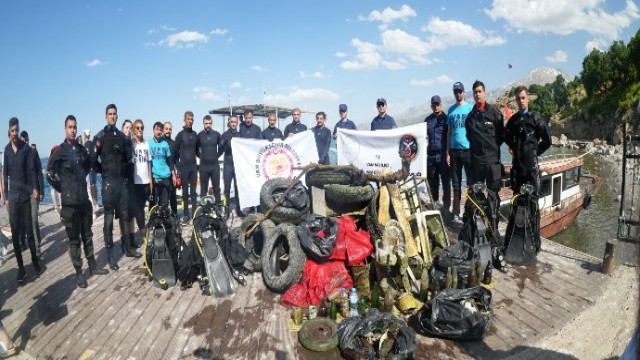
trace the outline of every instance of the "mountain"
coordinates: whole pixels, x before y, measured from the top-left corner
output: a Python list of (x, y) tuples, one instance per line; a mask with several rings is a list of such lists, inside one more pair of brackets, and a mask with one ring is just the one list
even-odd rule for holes
[[(569, 75), (557, 69), (545, 67), (541, 67), (533, 70), (521, 78), (506, 84), (500, 87), (487, 90), (487, 100), (490, 102), (495, 99), (500, 98), (513, 87), (520, 85), (529, 86), (533, 84), (543, 85), (554, 81), (558, 75), (562, 75), (568, 81), (572, 80)], [(427, 115), (431, 113), (431, 107), (429, 102), (409, 108), (408, 110), (396, 117), (397, 126), (404, 126), (422, 122)], [(446, 111), (449, 106), (455, 102), (453, 95), (441, 96), (442, 100), (445, 105), (444, 110)], [(468, 84), (469, 89), (466, 92), (466, 101), (473, 103), (472, 93), (470, 88), (472, 84)]]

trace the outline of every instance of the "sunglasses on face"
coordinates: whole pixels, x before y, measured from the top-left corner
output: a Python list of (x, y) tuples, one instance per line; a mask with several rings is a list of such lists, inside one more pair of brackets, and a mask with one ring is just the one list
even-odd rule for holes
[(144, 126), (136, 126), (136, 129), (139, 130), (144, 130)]
[(454, 90), (454, 94), (460, 94), (464, 92), (461, 90)]

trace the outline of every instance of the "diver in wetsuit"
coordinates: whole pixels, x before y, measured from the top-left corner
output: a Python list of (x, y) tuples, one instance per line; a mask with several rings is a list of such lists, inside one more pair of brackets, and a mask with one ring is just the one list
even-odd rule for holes
[(230, 116), (228, 123), (228, 127), (229, 129), (222, 134), (220, 144), (218, 150), (219, 155), (224, 154), (223, 176), (224, 188), (224, 194), (227, 201), (230, 201), (230, 190), (231, 182), (233, 179), (234, 185), (236, 208), (236, 213), (240, 216), (241, 212), (239, 204), (239, 195), (235, 173), (231, 143), (232, 139), (236, 137), (240, 137), (240, 133), (237, 131), (238, 123), (238, 118), (235, 116)]
[(77, 125), (76, 118), (72, 115), (68, 115), (65, 120), (65, 141), (56, 148), (49, 160), (47, 168), (47, 180), (61, 195), (62, 206), (60, 216), (69, 240), (69, 254), (76, 273), (76, 280), (78, 288), (84, 288), (88, 286), (87, 281), (82, 272), (81, 241), (87, 261), (89, 265), (90, 275), (107, 275), (108, 270), (98, 268), (94, 255), (93, 236), (92, 230), (93, 218), (92, 204), (88, 196), (86, 179), (91, 167), (91, 159), (87, 150), (76, 141)]
[(534, 187), (534, 193), (537, 199), (540, 183), (540, 178), (537, 157), (543, 154), (551, 145), (551, 133), (547, 120), (540, 115), (528, 110), (528, 92), (527, 88), (523, 86), (518, 86), (515, 91), (515, 96), (519, 111), (511, 116), (505, 128), (505, 142), (513, 151), (511, 176), (512, 180), (511, 186), (514, 193), (519, 193), (523, 184), (528, 183)]
[[(106, 120), (107, 124), (94, 138), (95, 153), (93, 154), (93, 162), (97, 171), (102, 174), (102, 193), (104, 212), (104, 239), (110, 268), (117, 271), (119, 267), (113, 255), (113, 219), (115, 213), (123, 222), (123, 234), (129, 234), (128, 198), (128, 183), (132, 175), (133, 168), (131, 143), (116, 126), (117, 120), (117, 106), (110, 103), (106, 108)], [(131, 247), (129, 242), (124, 241), (125, 256), (138, 258), (143, 256)]]
[(212, 119), (210, 115), (206, 115), (203, 120), (204, 130), (198, 134), (198, 138), (200, 146), (199, 150), (200, 166), (199, 164), (200, 182), (200, 196), (206, 196), (208, 192), (209, 179), (211, 181), (216, 204), (220, 204), (220, 168), (218, 160), (219, 156), (218, 145), (221, 139), (221, 134), (212, 129)]
[(192, 130), (194, 112), (188, 111), (184, 115), (184, 127), (177, 135), (175, 139), (175, 152), (178, 160), (177, 165), (182, 183), (183, 214), (182, 223), (186, 224), (190, 221), (189, 204), (189, 198), (191, 201), (192, 209), (195, 210), (197, 203), (196, 184), (197, 186), (197, 166), (196, 159), (199, 149), (199, 143), (197, 134)]

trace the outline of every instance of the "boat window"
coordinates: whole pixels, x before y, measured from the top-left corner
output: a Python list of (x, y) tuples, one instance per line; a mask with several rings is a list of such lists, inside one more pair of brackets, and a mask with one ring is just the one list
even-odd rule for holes
[(561, 200), (561, 184), (562, 176), (557, 175), (553, 179), (553, 190), (552, 205), (555, 206), (559, 204)]
[(576, 167), (565, 171), (563, 173), (563, 190), (579, 185), (581, 168), (580, 167)]
[(546, 176), (541, 179), (540, 194), (542, 196), (547, 196), (551, 194), (551, 180), (549, 176)]

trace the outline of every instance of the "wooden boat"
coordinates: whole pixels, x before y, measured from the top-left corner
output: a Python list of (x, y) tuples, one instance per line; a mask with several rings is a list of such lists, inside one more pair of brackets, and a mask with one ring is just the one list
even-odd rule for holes
[[(539, 164), (541, 175), (541, 196), (539, 200), (539, 206), (541, 213), (541, 237), (548, 238), (565, 229), (574, 222), (581, 210), (589, 207), (593, 196), (599, 189), (601, 185), (601, 178), (596, 175), (583, 173), (582, 169), (583, 163), (582, 156), (560, 154), (542, 158)], [(500, 211), (502, 215), (508, 217), (512, 193), (511, 189), (501, 192), (501, 207)], [(511, 165), (504, 167), (508, 174)], [(507, 180), (504, 185), (508, 188), (510, 184)]]

